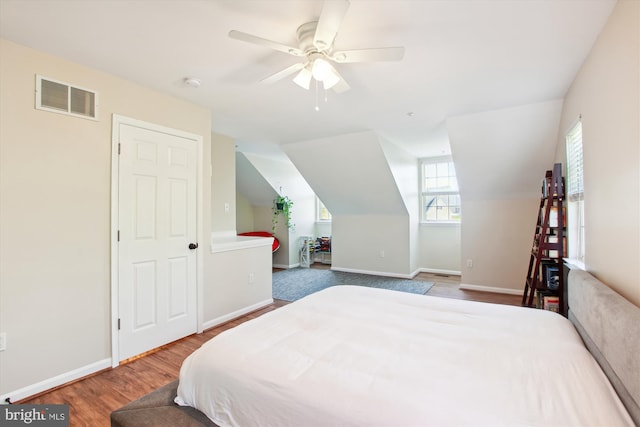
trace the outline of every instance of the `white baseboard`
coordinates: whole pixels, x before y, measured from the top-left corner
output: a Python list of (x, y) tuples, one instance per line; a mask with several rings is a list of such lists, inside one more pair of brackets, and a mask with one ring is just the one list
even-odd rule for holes
[(437, 274), (453, 276), (461, 276), (461, 271), (451, 270), (438, 269), (426, 268), (420, 268), (419, 271), (422, 272), (426, 273)]
[(205, 330), (216, 326), (234, 319), (242, 316), (253, 311), (260, 309), (273, 303), (275, 301), (272, 299), (268, 299), (246, 307), (240, 309), (219, 317), (210, 320), (203, 323), (203, 329)]
[(335, 267), (331, 267), (331, 271), (336, 271), (352, 273), (365, 274), (379, 276), (399, 278), (406, 279), (412, 279), (416, 275), (408, 274), (397, 273), (374, 271), (364, 270)]
[(465, 290), (471, 290), (476, 291), (497, 293), (515, 295), (521, 295), (522, 291), (521, 290), (492, 287), (479, 285), (465, 284), (460, 284), (459, 288)]
[(275, 268), (288, 269), (300, 267), (300, 263), (296, 263), (296, 264), (287, 265), (283, 264), (273, 264), (274, 269)]
[(16, 402), (37, 394), (82, 378), (105, 369), (111, 368), (111, 358), (107, 358), (93, 363), (36, 383), (5, 394), (0, 395), (0, 401), (4, 403), (8, 397), (11, 402)]

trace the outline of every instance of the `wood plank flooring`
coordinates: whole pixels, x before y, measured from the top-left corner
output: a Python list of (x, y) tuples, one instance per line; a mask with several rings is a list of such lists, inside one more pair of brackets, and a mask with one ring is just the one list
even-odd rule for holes
[[(204, 343), (221, 332), (287, 304), (285, 301), (276, 300), (274, 303), (264, 308), (208, 330), (200, 334), (193, 335), (162, 347), (156, 351), (128, 362), (113, 369), (109, 369), (34, 397), (22, 401), (17, 403), (46, 404), (55, 404), (66, 403), (70, 405), (70, 426), (87, 426), (98, 427), (110, 425), (110, 412), (178, 378), (180, 366), (185, 358)], [(520, 305), (521, 296), (468, 291), (459, 289), (459, 277), (421, 273), (413, 279), (431, 281), (436, 284), (428, 291), (427, 295), (515, 305)], [(330, 268), (330, 266), (317, 263), (312, 268)]]

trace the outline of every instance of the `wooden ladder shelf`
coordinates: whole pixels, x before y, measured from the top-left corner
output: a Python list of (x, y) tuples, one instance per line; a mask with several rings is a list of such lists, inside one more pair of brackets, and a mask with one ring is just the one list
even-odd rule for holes
[(522, 306), (544, 308), (557, 311), (565, 316), (565, 288), (563, 266), (563, 259), (565, 255), (565, 222), (564, 199), (565, 195), (564, 180), (562, 176), (561, 164), (557, 163), (552, 170), (546, 171), (542, 186), (542, 195), (539, 208), (533, 243), (522, 300)]

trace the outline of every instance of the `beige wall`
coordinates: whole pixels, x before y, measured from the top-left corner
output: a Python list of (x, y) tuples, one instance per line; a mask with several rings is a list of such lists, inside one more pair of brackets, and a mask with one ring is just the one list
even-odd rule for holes
[[(254, 222), (254, 218), (253, 207), (250, 200), (236, 190), (236, 232), (241, 233), (255, 231)], [(269, 227), (267, 230), (268, 231), (272, 230)]]
[[(464, 217), (462, 227), (462, 284), (490, 288), (518, 293), (522, 291), (525, 281), (540, 199), (475, 200), (467, 201), (462, 199), (462, 210)], [(472, 267), (466, 266), (469, 258), (472, 262)], [(466, 218), (473, 218), (472, 222)]]
[(380, 274), (406, 278), (410, 278), (413, 272), (410, 268), (410, 256), (409, 237), (410, 229), (408, 216), (398, 215), (333, 215), (332, 220), (332, 269), (370, 274)]
[[(207, 110), (120, 79), (4, 40), (0, 40), (0, 331), (7, 333), (7, 350), (0, 353), (0, 395), (46, 381), (59, 375), (86, 372), (109, 361), (111, 353), (110, 250), (111, 118), (114, 113), (204, 136), (204, 159), (210, 159), (210, 114)], [(34, 91), (35, 73), (97, 91), (99, 95), (99, 120), (95, 121), (34, 110)], [(204, 181), (204, 229), (199, 237), (204, 242), (209, 242), (211, 183)], [(209, 177), (209, 163), (205, 160), (204, 176)]]
[(564, 136), (574, 122), (582, 114), (583, 139), (585, 212), (585, 264), (587, 270), (640, 307), (640, 21), (640, 2), (633, 0), (619, 0), (607, 23), (579, 72), (566, 96), (562, 115), (557, 160), (565, 163), (564, 146)]
[(256, 247), (214, 253), (209, 255), (209, 265), (216, 274), (211, 276), (205, 284), (203, 292), (205, 303), (203, 316), (205, 329), (222, 323), (271, 303), (272, 287), (271, 245)]
[[(236, 230), (236, 204), (235, 159), (235, 140), (226, 136), (213, 133), (211, 137), (211, 155), (212, 173), (211, 180), (213, 187), (211, 193), (211, 217), (212, 231), (216, 232), (223, 231)], [(228, 204), (228, 210), (224, 207)]]
[(449, 274), (461, 274), (461, 224), (423, 224), (419, 226), (420, 260), (420, 267), (425, 271)]

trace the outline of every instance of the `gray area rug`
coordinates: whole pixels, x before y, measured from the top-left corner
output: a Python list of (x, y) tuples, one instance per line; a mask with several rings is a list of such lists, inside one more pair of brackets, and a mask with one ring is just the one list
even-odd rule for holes
[(394, 278), (364, 274), (351, 273), (309, 268), (294, 268), (273, 273), (272, 290), (273, 298), (288, 301), (294, 301), (328, 287), (340, 285), (353, 285), (387, 289), (419, 294), (424, 294), (433, 286), (432, 282)]

